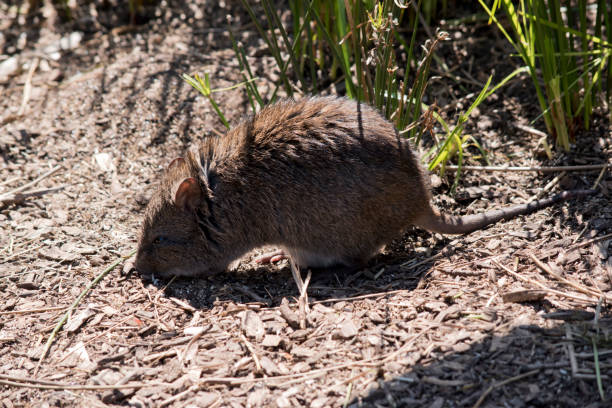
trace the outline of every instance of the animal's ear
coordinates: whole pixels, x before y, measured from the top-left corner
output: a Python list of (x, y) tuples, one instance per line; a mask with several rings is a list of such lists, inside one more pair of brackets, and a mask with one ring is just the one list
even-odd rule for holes
[(171, 161), (167, 167), (167, 170), (170, 170), (172, 167), (184, 162), (184, 158), (182, 157), (177, 157)]
[(187, 212), (194, 212), (199, 206), (202, 200), (203, 192), (198, 182), (195, 178), (191, 177), (183, 180), (180, 184), (175, 195), (175, 205)]

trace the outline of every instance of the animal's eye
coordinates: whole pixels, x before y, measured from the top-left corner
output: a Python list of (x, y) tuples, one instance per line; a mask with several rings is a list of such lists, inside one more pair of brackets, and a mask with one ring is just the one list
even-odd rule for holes
[(167, 237), (163, 236), (158, 236), (153, 240), (153, 244), (157, 244), (155, 245), (161, 244), (165, 244), (169, 243), (169, 239)]

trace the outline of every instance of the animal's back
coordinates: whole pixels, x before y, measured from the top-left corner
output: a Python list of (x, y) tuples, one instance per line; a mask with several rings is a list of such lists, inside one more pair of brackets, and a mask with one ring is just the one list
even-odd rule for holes
[(429, 193), (420, 167), (407, 142), (400, 137), (392, 124), (367, 105), (344, 99), (332, 98), (310, 98), (297, 101), (283, 101), (265, 108), (258, 114), (242, 123), (215, 146), (216, 166), (232, 191), (240, 190), (251, 217), (267, 215), (264, 242), (286, 246), (301, 263), (295, 252), (313, 252), (324, 258), (326, 253), (334, 259), (341, 253), (342, 259), (351, 264), (367, 259), (382, 246), (396, 236), (428, 207)]

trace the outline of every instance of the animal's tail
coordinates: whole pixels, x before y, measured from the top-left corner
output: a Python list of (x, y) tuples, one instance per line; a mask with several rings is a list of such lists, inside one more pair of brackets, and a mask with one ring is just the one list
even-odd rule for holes
[(521, 215), (528, 214), (557, 203), (579, 197), (595, 194), (598, 190), (568, 190), (547, 198), (513, 206), (498, 210), (492, 210), (482, 213), (463, 216), (457, 216), (441, 214), (434, 209), (429, 213), (417, 221), (416, 225), (430, 231), (445, 234), (463, 234), (472, 232), (502, 220), (509, 219)]

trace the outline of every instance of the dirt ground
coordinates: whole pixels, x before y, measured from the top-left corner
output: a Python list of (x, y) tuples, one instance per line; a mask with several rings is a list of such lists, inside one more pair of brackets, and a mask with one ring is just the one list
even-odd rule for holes
[[(96, 1), (77, 9), (70, 20), (63, 23), (47, 4), (30, 17), (0, 1), (0, 293), (0, 406), (269, 407), (606, 407), (612, 398), (612, 216), (610, 171), (601, 174), (597, 195), (557, 205), (465, 236), (451, 237), (415, 230), (390, 245), (367, 269), (350, 274), (316, 272), (309, 286), (310, 312), (298, 310), (298, 293), (286, 262), (261, 268), (248, 255), (235, 270), (210, 278), (163, 281), (136, 273), (121, 264), (94, 286), (56, 337), (45, 359), (40, 358), (54, 327), (77, 297), (106, 267), (135, 249), (143, 210), (162, 169), (196, 140), (225, 130), (209, 104), (178, 77), (181, 73), (210, 72), (214, 88), (232, 85), (242, 80), (226, 29), (228, 14), (239, 40), (246, 45), (263, 94), (269, 98), (278, 75), (264, 45), (238, 1), (166, 1), (144, 7), (131, 25), (126, 13), (116, 3)], [(556, 166), (612, 163), (612, 140), (607, 110), (597, 111), (590, 130), (578, 129), (572, 150), (547, 161), (536, 136), (517, 129), (516, 123), (543, 129), (542, 120), (530, 125), (539, 112), (529, 78), (523, 74), (480, 107), (466, 127), (488, 149), (491, 165)], [(491, 72), (498, 81), (520, 63), (507, 58), (510, 49), (494, 30), (482, 22), (456, 27), (444, 26), (451, 38), (437, 51), (451, 74), (435, 66), (427, 97), (449, 120), (468, 105)], [(466, 172), (455, 197), (449, 195), (452, 176), (433, 177), (436, 206), (461, 214), (526, 201), (554, 181), (546, 195), (564, 189), (593, 187), (601, 173), (595, 172), (540, 173)], [(225, 116), (235, 121), (250, 110), (242, 88), (215, 94)], [(469, 164), (484, 164), (470, 157)]]

